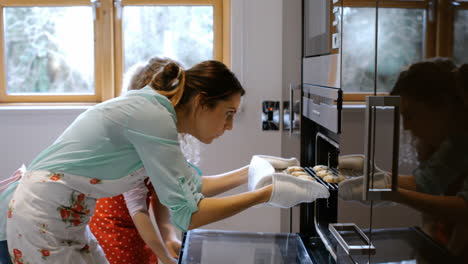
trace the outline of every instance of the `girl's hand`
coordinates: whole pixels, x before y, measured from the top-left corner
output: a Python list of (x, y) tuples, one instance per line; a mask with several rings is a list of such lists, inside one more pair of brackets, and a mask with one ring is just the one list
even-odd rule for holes
[(172, 257), (177, 258), (178, 258), (180, 250), (181, 250), (181, 242), (177, 239), (172, 239), (174, 240), (170, 240), (166, 241), (166, 246), (168, 250)]

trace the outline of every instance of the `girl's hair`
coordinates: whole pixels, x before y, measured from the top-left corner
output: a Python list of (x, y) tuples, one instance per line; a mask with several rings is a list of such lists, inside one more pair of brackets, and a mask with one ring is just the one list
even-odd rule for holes
[(195, 97), (199, 97), (201, 105), (211, 108), (215, 107), (218, 102), (229, 99), (232, 95), (237, 94), (244, 95), (245, 91), (233, 72), (228, 69), (224, 64), (218, 61), (210, 60), (199, 63), (186, 70), (184, 70), (181, 64), (171, 59), (165, 58), (153, 57), (145, 66), (136, 66), (128, 80), (127, 90), (140, 89), (148, 85), (161, 94), (167, 97), (171, 102), (174, 107), (183, 107)]
[[(467, 133), (468, 129), (466, 120), (468, 112), (468, 64), (457, 67), (453, 61), (447, 58), (433, 58), (425, 61), (412, 64), (405, 70), (400, 73), (396, 83), (390, 95), (400, 95), (409, 98), (413, 101), (419, 102), (436, 110), (448, 111), (459, 132)], [(422, 160), (428, 157), (432, 151), (426, 143), (421, 141), (419, 138), (415, 138), (413, 143), (418, 153), (418, 158)], [(452, 128), (446, 128), (449, 130), (455, 130)]]

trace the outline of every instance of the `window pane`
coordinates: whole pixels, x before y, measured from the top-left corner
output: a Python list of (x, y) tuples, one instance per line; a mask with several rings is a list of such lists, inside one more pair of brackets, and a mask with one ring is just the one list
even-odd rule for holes
[(453, 56), (456, 63), (468, 63), (468, 10), (460, 10), (455, 13), (454, 35), (454, 39)]
[(125, 6), (123, 12), (123, 31), (124, 43), (125, 71), (130, 67), (136, 63), (146, 61), (150, 58), (156, 56), (166, 57), (174, 59), (182, 63), (185, 67), (189, 67), (196, 63), (213, 58), (214, 33), (213, 30), (213, 6)]
[(90, 7), (6, 7), (4, 11), (4, 26), (5, 38), (7, 93), (12, 94), (38, 93), (43, 94), (94, 94), (94, 40), (92, 11)]
[[(416, 61), (422, 60), (424, 52), (424, 33), (425, 11), (421, 9), (380, 8), (378, 15), (378, 61), (377, 92), (388, 92), (392, 89), (398, 75), (402, 68)], [(374, 87), (375, 65), (374, 58), (375, 44), (375, 8), (362, 8), (344, 7), (343, 46), (343, 89), (347, 92), (373, 92)]]

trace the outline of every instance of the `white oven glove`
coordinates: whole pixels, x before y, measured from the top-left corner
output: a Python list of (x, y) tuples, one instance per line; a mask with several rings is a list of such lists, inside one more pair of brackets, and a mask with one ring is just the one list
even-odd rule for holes
[(289, 175), (281, 173), (275, 173), (272, 178), (273, 190), (268, 204), (275, 207), (285, 208), (289, 208), (303, 202), (312, 202), (319, 198), (328, 198), (330, 194), (327, 188), (320, 184), (315, 181), (310, 180), (302, 179)]
[[(345, 200), (362, 200), (364, 189), (364, 176), (353, 177), (345, 180), (339, 183), (338, 187), (339, 191), (339, 197)], [(391, 177), (387, 174), (381, 171), (376, 171), (374, 174), (372, 189), (385, 189), (391, 187)]]
[(273, 190), (268, 204), (275, 207), (288, 208), (302, 202), (311, 202), (319, 198), (329, 198), (329, 191), (322, 185), (314, 181), (299, 178), (282, 173), (275, 172), (275, 169), (281, 170), (291, 166), (299, 166), (299, 161), (295, 158), (285, 159), (271, 156), (259, 155), (254, 155), (251, 160), (248, 175), (248, 186), (250, 191), (258, 189), (271, 184), (273, 185)]
[[(339, 169), (341, 174), (347, 178), (347, 179), (339, 183), (338, 187), (338, 196), (344, 200), (349, 200), (358, 201), (363, 204), (367, 205), (371, 204), (367, 201), (363, 201), (364, 183), (363, 168), (364, 170), (364, 155), (350, 155), (339, 157)], [(371, 188), (376, 189), (382, 189), (391, 188), (391, 177), (381, 169), (375, 166), (373, 177), (373, 181), (370, 180)], [(393, 205), (394, 203), (386, 201), (374, 201), (374, 205), (379, 206), (384, 206)]]
[(358, 154), (354, 154), (352, 155), (348, 155), (340, 156), (338, 160), (338, 168), (341, 170), (351, 170), (357, 172), (355, 173), (359, 172), (362, 176), (363, 173), (364, 167), (364, 159), (365, 159), (364, 155)]
[(299, 161), (295, 158), (286, 159), (277, 157), (262, 155), (254, 155), (251, 160), (248, 173), (248, 187), (250, 191), (258, 189), (272, 183), (272, 176), (275, 172), (275, 169), (284, 169), (291, 166), (299, 166)]
[[(350, 155), (339, 156), (338, 168), (341, 174), (346, 177), (360, 176), (364, 174), (364, 166), (365, 156), (361, 154), (354, 154)], [(384, 172), (377, 166), (374, 162), (375, 171), (378, 172)]]
[(261, 155), (255, 155), (255, 156), (263, 159), (267, 161), (276, 169), (285, 169), (291, 166), (298, 166), (300, 165), (299, 161), (295, 158), (293, 157), (288, 159), (284, 158), (277, 157), (273, 156)]

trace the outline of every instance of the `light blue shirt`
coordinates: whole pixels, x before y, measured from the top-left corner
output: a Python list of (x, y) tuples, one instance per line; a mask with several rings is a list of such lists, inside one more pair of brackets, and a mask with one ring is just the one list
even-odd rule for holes
[(184, 231), (188, 229), (192, 214), (198, 210), (198, 203), (204, 197), (201, 193), (201, 177), (194, 175), (193, 170), (184, 157), (179, 146), (175, 111), (169, 100), (148, 87), (141, 90), (131, 91), (120, 97), (99, 104), (82, 113), (62, 134), (53, 144), (38, 155), (26, 169), (30, 170), (46, 170), (67, 173), (91, 178), (106, 179), (118, 179), (126, 176), (144, 166), (156, 191), (161, 202), (169, 209), (171, 216), (171, 222), (178, 228)]

